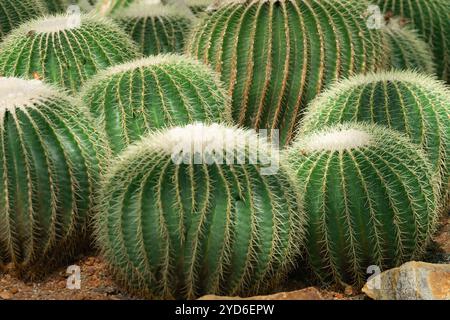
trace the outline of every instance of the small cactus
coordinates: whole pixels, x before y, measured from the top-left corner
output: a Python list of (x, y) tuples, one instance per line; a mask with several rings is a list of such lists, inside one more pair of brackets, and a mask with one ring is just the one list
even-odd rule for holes
[(89, 78), (98, 71), (112, 65), (124, 62), (139, 57), (138, 49), (135, 45), (123, 31), (110, 21), (102, 18), (98, 19), (88, 15), (58, 15), (35, 20), (23, 25), (13, 32), (0, 46), (0, 74), (7, 76), (18, 76), (37, 79), (56, 84), (63, 88), (68, 89), (72, 93), (77, 92), (80, 86)]
[(39, 0), (0, 0), (0, 42), (9, 34), (11, 30), (15, 29), (20, 24), (33, 19), (46, 13), (46, 9), (43, 3)]
[(438, 217), (435, 181), (427, 159), (418, 147), (396, 131), (381, 126), (354, 123), (323, 128), (299, 137), (291, 148), (287, 150), (284, 159), (290, 166), (301, 193), (305, 195), (305, 209), (308, 219), (306, 249), (309, 263), (319, 280), (326, 283), (331, 282), (363, 285), (366, 279), (368, 267), (376, 266), (382, 270), (399, 265), (411, 259), (420, 258), (435, 229)]
[(393, 69), (400, 70), (413, 70), (424, 73), (431, 74), (435, 74), (436, 71), (433, 59), (433, 54), (429, 45), (420, 38), (416, 31), (407, 26), (401, 26), (397, 19), (392, 19), (383, 29), (386, 41), (388, 41), (391, 54), (390, 55), (390, 65)]
[(407, 0), (378, 0), (376, 1), (384, 13), (402, 17), (411, 23), (413, 28), (418, 30), (419, 33), (423, 38), (432, 48), (438, 75), (441, 79), (450, 83), (450, 5), (448, 0), (417, 0), (413, 1)]
[(325, 88), (336, 80), (357, 73), (362, 73), (385, 68), (387, 52), (383, 46), (382, 33), (378, 30), (369, 30), (363, 15), (367, 9), (366, 5), (359, 0), (342, 1), (336, 0), (323, 1), (319, 0), (236, 0), (226, 2), (219, 6), (216, 11), (203, 19), (194, 30), (187, 46), (187, 53), (212, 66), (220, 74), (232, 96), (233, 118), (237, 125), (258, 129), (279, 129), (281, 144), (287, 144), (292, 139), (297, 125), (308, 102)]
[(68, 258), (85, 244), (88, 223), (93, 211), (94, 195), (101, 170), (101, 160), (105, 153), (99, 147), (100, 137), (93, 128), (87, 112), (73, 99), (40, 81), (14, 78), (0, 78), (0, 246), (0, 266), (12, 261), (24, 277), (37, 277), (49, 271), (54, 264), (68, 262)]
[(115, 20), (133, 39), (140, 47), (144, 55), (155, 55), (163, 53), (182, 53), (185, 45), (185, 39), (189, 33), (195, 17), (190, 13), (188, 8), (180, 8), (173, 6), (156, 5), (141, 3), (136, 3), (121, 11), (114, 15)]
[(182, 56), (172, 55), (161, 55), (142, 59), (112, 67), (100, 73), (89, 81), (82, 91), (81, 95), (84, 102), (89, 108), (91, 112), (99, 121), (98, 125), (106, 131), (113, 152), (117, 153), (149, 131), (159, 128), (190, 123), (195, 121), (208, 122), (231, 122), (230, 107), (229, 100), (218, 77), (209, 68), (194, 60)]
[(350, 121), (362, 121), (380, 124), (404, 133), (415, 143), (422, 146), (431, 162), (434, 172), (441, 175), (443, 199), (443, 203), (445, 207), (449, 197), (449, 189), (448, 191), (450, 160), (450, 90), (440, 82), (430, 77), (410, 71), (398, 72), (387, 72), (363, 76), (359, 75), (339, 83), (312, 102), (300, 127), (300, 132), (305, 133), (313, 131), (319, 127)]
[[(282, 165), (277, 172), (262, 163), (278, 163), (278, 157), (264, 141), (252, 132), (216, 124), (209, 125), (195, 124), (155, 132), (124, 151), (105, 178), (101, 188), (101, 208), (96, 219), (98, 243), (105, 259), (113, 271), (117, 280), (132, 292), (152, 298), (194, 298), (204, 294), (239, 294), (248, 295), (261, 292), (278, 282), (290, 268), (302, 242), (304, 217), (301, 210), (299, 198)], [(265, 160), (260, 163), (251, 159), (257, 155)]]

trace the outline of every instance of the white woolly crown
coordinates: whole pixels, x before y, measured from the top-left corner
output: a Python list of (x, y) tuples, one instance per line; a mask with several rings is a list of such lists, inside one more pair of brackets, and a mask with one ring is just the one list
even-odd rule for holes
[(0, 77), (0, 110), (12, 110), (16, 108), (31, 106), (42, 101), (43, 100), (56, 95), (56, 92), (50, 87), (38, 80), (26, 80), (18, 78), (8, 77)]
[(32, 26), (33, 30), (39, 33), (55, 33), (60, 32), (66, 30), (76, 29), (81, 27), (81, 15), (59, 15), (57, 16), (51, 16), (41, 20), (35, 22)]
[(308, 152), (323, 151), (340, 151), (358, 148), (365, 146), (370, 145), (372, 139), (370, 134), (364, 130), (349, 128), (345, 129), (339, 128), (321, 132), (315, 133), (308, 137), (304, 145), (304, 150)]

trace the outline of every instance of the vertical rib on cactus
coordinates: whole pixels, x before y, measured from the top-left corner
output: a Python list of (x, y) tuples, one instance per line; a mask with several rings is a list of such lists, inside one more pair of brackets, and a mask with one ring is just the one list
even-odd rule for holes
[(39, 0), (23, 0), (19, 1), (15, 0), (0, 0), (0, 41), (4, 40), (4, 37), (8, 35), (10, 31), (14, 29), (22, 23), (35, 18), (44, 14), (46, 10), (43, 3)]
[(220, 73), (232, 96), (233, 116), (236, 123), (242, 126), (256, 128), (272, 128), (280, 130), (281, 145), (290, 141), (306, 104), (331, 83), (338, 79), (352, 74), (373, 71), (385, 66), (386, 61), (381, 32), (377, 30), (369, 30), (362, 16), (367, 8), (362, 1), (348, 1), (332, 0), (328, 1), (308, 0), (257, 0), (239, 1), (235, 0), (222, 5), (196, 27), (187, 46), (188, 53), (210, 65)]
[(113, 152), (117, 153), (149, 131), (159, 128), (190, 123), (197, 121), (208, 122), (231, 122), (231, 111), (230, 103), (222, 84), (216, 74), (206, 66), (190, 58), (174, 55), (162, 55), (151, 57), (112, 67), (100, 73), (88, 82), (81, 94), (84, 101), (92, 113), (99, 121), (98, 125), (106, 131)]
[(450, 83), (450, 6), (448, 0), (378, 0), (377, 3), (385, 13), (391, 12), (393, 14), (410, 20), (415, 30), (416, 28), (426, 42), (427, 41), (432, 48), (438, 75), (441, 79)]
[(154, 5), (142, 3), (136, 3), (121, 11), (114, 15), (116, 21), (133, 39), (140, 47), (142, 52), (146, 55), (155, 55), (163, 53), (182, 52), (185, 44), (185, 39), (189, 33), (195, 17), (192, 14), (187, 8), (183, 9), (174, 6)]
[(96, 18), (89, 15), (81, 15), (81, 23), (77, 23), (76, 18), (65, 15), (58, 15), (40, 19), (24, 24), (12, 33), (0, 46), (0, 74), (7, 76), (18, 76), (41, 79), (49, 83), (53, 83), (69, 90), (73, 93), (78, 91), (79, 87), (89, 78), (101, 69), (139, 57), (138, 49), (125, 33), (109, 20)]
[(103, 153), (98, 135), (91, 125), (91, 121), (82, 107), (75, 101), (55, 89), (36, 80), (26, 80), (15, 78), (0, 78), (0, 263), (13, 262), (22, 275), (34, 277), (49, 272), (54, 264), (65, 262), (86, 243), (88, 220), (91, 216), (94, 202), (94, 194), (100, 174), (101, 158)]
[(444, 207), (448, 201), (449, 195), (450, 141), (450, 90), (440, 82), (433, 78), (410, 71), (402, 72), (398, 71), (374, 74), (365, 76), (358, 76), (342, 81), (329, 90), (325, 92), (312, 102), (300, 127), (302, 133), (310, 132), (319, 127), (350, 121), (362, 121), (380, 124), (404, 133), (415, 143), (422, 146), (431, 162), (434, 172), (441, 175)]
[(361, 286), (365, 283), (367, 267), (375, 264), (382, 270), (399, 265), (411, 259), (420, 258), (434, 231), (438, 220), (435, 182), (428, 161), (420, 148), (395, 131), (381, 126), (356, 124), (340, 124), (334, 127), (328, 127), (300, 136), (291, 148), (286, 151), (286, 162), (290, 166), (302, 193), (305, 195), (305, 210), (308, 217), (307, 243), (308, 261), (319, 280), (326, 282), (347, 283)]
[(299, 197), (289, 179), (283, 166), (275, 173), (268, 168), (268, 164), (257, 163), (251, 160), (257, 149), (260, 157), (278, 164), (278, 157), (263, 140), (250, 131), (215, 124), (209, 125), (196, 124), (155, 132), (124, 151), (112, 167), (101, 188), (101, 208), (96, 219), (98, 243), (107, 262), (114, 272), (116, 279), (132, 292), (153, 298), (193, 298), (207, 293), (248, 295), (262, 291), (278, 282), (290, 268), (302, 242), (304, 217), (300, 206)]
[(435, 74), (436, 71), (433, 59), (433, 54), (429, 45), (420, 38), (416, 32), (416, 31), (407, 26), (402, 26), (397, 19), (392, 19), (386, 27), (382, 29), (384, 33), (385, 38), (389, 45), (390, 53), (390, 65), (393, 69), (402, 70), (413, 70), (424, 73), (431, 74)]

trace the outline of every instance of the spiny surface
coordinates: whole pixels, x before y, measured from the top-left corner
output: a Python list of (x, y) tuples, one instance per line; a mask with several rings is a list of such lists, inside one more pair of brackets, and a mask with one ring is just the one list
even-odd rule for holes
[(0, 46), (0, 74), (7, 76), (21, 76), (33, 79), (40, 79), (46, 82), (56, 84), (63, 88), (67, 89), (74, 94), (85, 81), (101, 69), (139, 57), (138, 49), (125, 33), (109, 20), (95, 18), (89, 15), (82, 15), (79, 21), (74, 16), (58, 15), (35, 20), (22, 26), (13, 32)]
[[(289, 179), (284, 167), (280, 167), (277, 174), (264, 175), (260, 172), (266, 165), (251, 162), (251, 155), (258, 149), (261, 157), (277, 162), (277, 157), (264, 141), (251, 132), (214, 124), (209, 126), (197, 124), (160, 131), (150, 135), (137, 144), (129, 147), (112, 167), (102, 186), (101, 209), (96, 219), (98, 244), (120, 283), (135, 293), (153, 298), (194, 298), (207, 293), (215, 294), (246, 295), (262, 292), (276, 284), (289, 270), (302, 242), (304, 218), (301, 208), (299, 197)], [(176, 162), (172, 155), (178, 154), (180, 145), (184, 147), (184, 162)], [(232, 158), (229, 162), (222, 162), (217, 155), (225, 151), (231, 152)], [(196, 158), (201, 153), (203, 162), (196, 162)]]
[(159, 128), (191, 123), (196, 121), (209, 122), (231, 122), (231, 108), (230, 103), (219, 77), (205, 65), (186, 57), (174, 55), (162, 55), (155, 57), (151, 57), (112, 67), (102, 72), (87, 83), (81, 94), (83, 100), (98, 121), (98, 126), (105, 130), (111, 147), (114, 153), (118, 153), (125, 147), (150, 131)]
[(378, 0), (377, 2), (383, 12), (387, 13), (390, 12), (396, 16), (400, 16), (404, 18), (410, 19), (413, 28), (418, 30), (425, 41), (428, 42), (432, 49), (437, 69), (437, 74), (441, 79), (450, 83), (450, 5), (448, 0)]
[(413, 70), (428, 74), (435, 74), (436, 69), (434, 64), (433, 53), (430, 46), (420, 38), (416, 31), (407, 26), (401, 26), (399, 21), (393, 20), (387, 26), (382, 29), (386, 40), (388, 42), (391, 54), (390, 55), (390, 65), (393, 69), (402, 70)]
[(101, 159), (104, 152), (99, 148), (103, 144), (93, 127), (86, 111), (72, 99), (39, 81), (13, 78), (0, 78), (0, 266), (12, 261), (23, 276), (35, 277), (49, 272), (54, 264), (67, 263), (72, 254), (78, 251), (86, 242), (88, 221), (92, 214), (94, 203), (94, 195), (100, 175)]
[(46, 13), (46, 9), (43, 3), (39, 0), (23, 0), (19, 1), (15, 0), (0, 0), (0, 41), (2, 41), (10, 32), (21, 24), (29, 20), (35, 19), (35, 18), (45, 14)]
[(146, 55), (155, 55), (163, 53), (182, 52), (184, 48), (186, 39), (190, 31), (195, 18), (189, 10), (167, 5), (156, 5), (141, 3), (137, 3), (130, 6), (114, 15), (115, 20), (133, 39), (140, 47), (142, 52)]
[(419, 148), (397, 132), (381, 126), (358, 124), (344, 124), (333, 127), (327, 127), (299, 137), (291, 148), (287, 150), (284, 159), (291, 169), (301, 193), (305, 195), (305, 209), (308, 221), (306, 247), (309, 264), (319, 280), (325, 283), (345, 283), (361, 286), (365, 283), (368, 267), (375, 266), (383, 270), (396, 266), (411, 259), (420, 258), (434, 231), (438, 220), (437, 199), (437, 192), (432, 171), (426, 158)]
[(334, 0), (327, 1), (309, 0), (283, 0), (277, 1), (250, 0), (225, 2), (211, 15), (203, 19), (195, 29), (187, 46), (188, 53), (211, 66), (220, 73), (232, 98), (234, 122), (241, 126), (258, 129), (280, 129), (281, 144), (287, 144), (292, 138), (299, 120), (307, 103), (331, 83), (340, 78), (354, 74), (377, 70), (385, 66), (387, 51), (383, 46), (382, 36), (380, 30), (369, 30), (362, 16), (368, 8), (363, 2)]
[(448, 202), (449, 192), (448, 188), (449, 180), (450, 156), (450, 89), (440, 82), (429, 76), (421, 75), (415, 72), (401, 72), (386, 72), (362, 76), (358, 76), (342, 81), (329, 90), (325, 92), (312, 102), (300, 127), (302, 133), (314, 131), (320, 127), (350, 121), (361, 121), (380, 124), (404, 133), (415, 143), (423, 147), (436, 174), (440, 175), (443, 203)]

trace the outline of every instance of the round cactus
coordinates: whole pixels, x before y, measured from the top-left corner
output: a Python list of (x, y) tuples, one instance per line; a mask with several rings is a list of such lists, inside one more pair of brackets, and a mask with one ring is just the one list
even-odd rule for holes
[(149, 131), (159, 128), (170, 126), (186, 124), (196, 121), (207, 122), (231, 122), (230, 104), (222, 84), (216, 75), (207, 66), (186, 57), (174, 55), (163, 55), (151, 57), (112, 67), (100, 73), (88, 82), (81, 93), (84, 102), (89, 108), (91, 112), (99, 121), (98, 126), (105, 129), (112, 151), (117, 153)]
[(390, 57), (390, 64), (393, 69), (402, 70), (414, 70), (429, 74), (435, 74), (436, 71), (433, 59), (433, 54), (429, 45), (420, 38), (416, 31), (407, 26), (402, 26), (398, 20), (391, 20), (391, 22), (383, 29), (385, 37), (388, 42), (391, 54)]
[(189, 33), (195, 17), (192, 14), (187, 8), (181, 8), (173, 6), (156, 5), (141, 3), (136, 3), (114, 15), (116, 21), (133, 39), (141, 47), (141, 51), (146, 55), (155, 55), (163, 53), (182, 52), (185, 45), (185, 39)]
[(445, 205), (449, 195), (448, 185), (449, 181), (450, 153), (450, 91), (440, 82), (428, 76), (418, 74), (411, 71), (405, 72), (387, 72), (364, 76), (358, 76), (342, 81), (312, 102), (305, 117), (302, 122), (300, 132), (305, 133), (313, 131), (319, 127), (350, 121), (362, 121), (376, 123), (403, 132), (414, 142), (422, 146), (429, 158), (435, 173), (441, 174), (443, 196)]
[(43, 3), (39, 0), (23, 0), (19, 1), (13, 0), (0, 0), (0, 42), (12, 30), (22, 23), (35, 18), (42, 15), (46, 13), (46, 10)]
[(0, 265), (12, 261), (23, 276), (38, 276), (50, 271), (49, 267), (55, 264), (64, 262), (85, 243), (88, 221), (93, 212), (94, 196), (101, 169), (100, 159), (104, 156), (103, 150), (99, 149), (100, 137), (93, 128), (87, 112), (75, 101), (57, 90), (39, 81), (14, 78), (0, 78), (0, 244)]
[(262, 291), (278, 282), (289, 270), (303, 240), (303, 216), (298, 195), (283, 166), (279, 166), (277, 153), (253, 132), (215, 124), (209, 125), (195, 124), (165, 130), (152, 134), (126, 150), (113, 165), (101, 188), (101, 208), (96, 219), (98, 242), (105, 258), (119, 281), (132, 292), (153, 298), (193, 298), (207, 293), (216, 294), (241, 294), (248, 295)]
[(225, 3), (205, 19), (195, 28), (186, 50), (192, 55), (212, 66), (220, 73), (232, 96), (233, 118), (237, 124), (258, 129), (279, 129), (281, 144), (285, 144), (290, 141), (306, 104), (331, 83), (340, 78), (353, 74), (384, 68), (386, 62), (381, 31), (377, 30), (370, 30), (362, 16), (367, 9), (363, 2), (356, 0), (347, 1), (344, 5), (340, 0), (323, 1), (313, 0), (238, 0)]
[(104, 19), (97, 19), (88, 15), (58, 15), (32, 21), (23, 25), (13, 32), (0, 46), (0, 74), (7, 76), (18, 76), (43, 80), (47, 82), (56, 84), (72, 92), (77, 92), (82, 83), (98, 71), (112, 65), (120, 63), (139, 57), (138, 49), (124, 32), (114, 24)]
[(284, 161), (288, 163), (304, 197), (305, 209), (308, 219), (306, 246), (308, 261), (320, 281), (363, 285), (368, 267), (375, 266), (383, 270), (421, 256), (435, 228), (438, 217), (435, 182), (427, 159), (420, 149), (407, 138), (395, 131), (382, 126), (362, 124), (347, 124), (324, 128), (300, 137), (286, 152)]
[(437, 73), (440, 78), (450, 83), (450, 6), (448, 0), (417, 0), (413, 1), (407, 0), (378, 0), (377, 2), (383, 12), (409, 19), (413, 25), (432, 48), (437, 69)]

